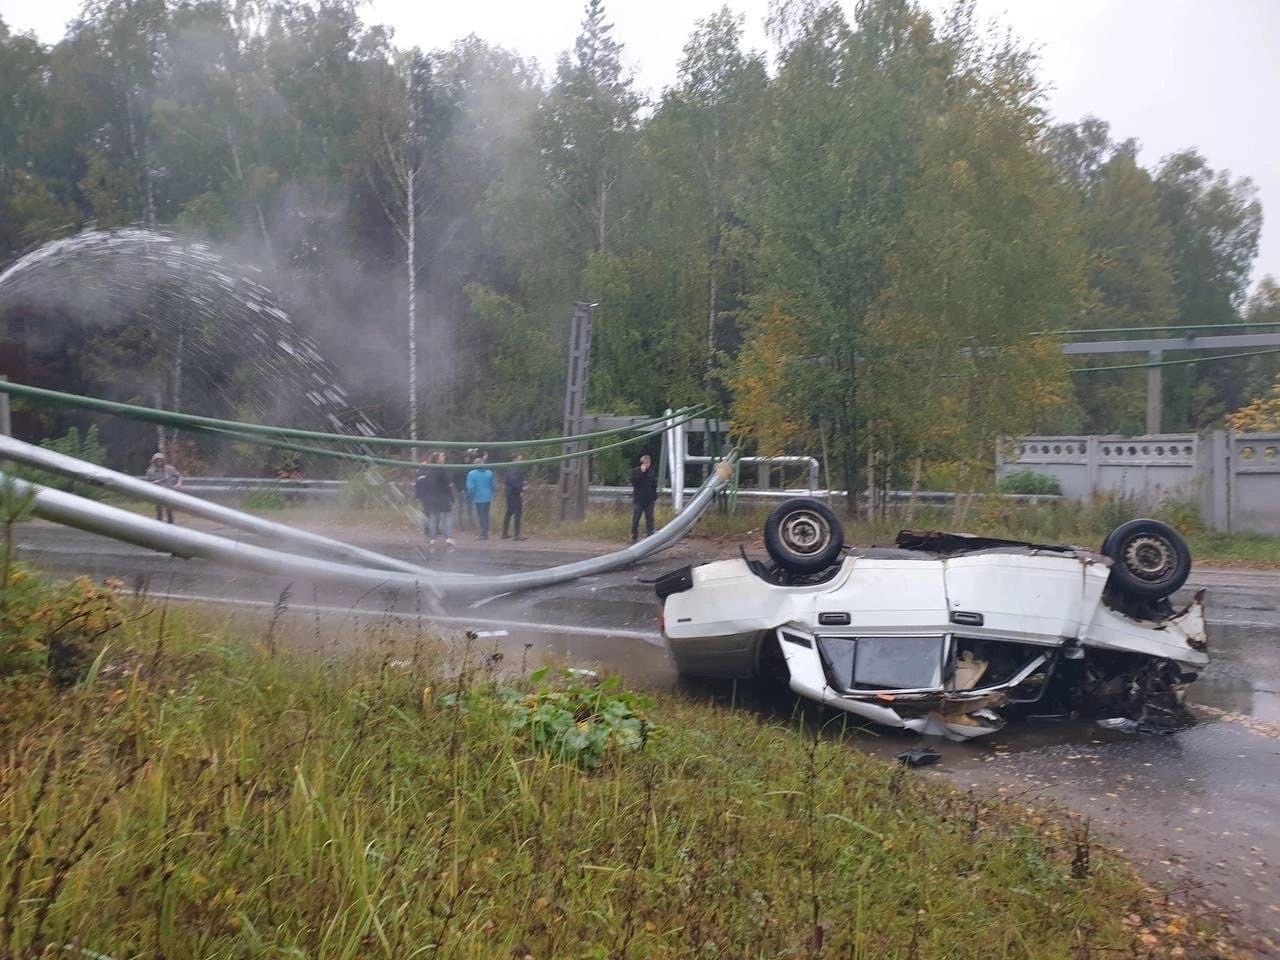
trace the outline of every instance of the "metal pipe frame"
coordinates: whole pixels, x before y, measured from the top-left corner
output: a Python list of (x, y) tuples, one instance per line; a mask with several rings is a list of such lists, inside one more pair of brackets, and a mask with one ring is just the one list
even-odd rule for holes
[[(805, 464), (808, 470), (810, 490), (817, 490), (819, 486), (819, 477), (820, 463), (816, 457), (804, 455), (781, 455), (779, 456), (748, 456), (739, 458), (739, 462), (744, 466), (753, 464), (763, 466), (798, 464)], [(686, 463), (707, 464), (716, 462), (716, 458), (708, 456), (686, 455), (684, 459)]]
[[(198, 557), (271, 574), (360, 585), (369, 588), (423, 592), (430, 603), (446, 596), (477, 598), (556, 584), (625, 567), (677, 543), (732, 479), (732, 455), (720, 463), (681, 514), (651, 535), (622, 550), (589, 559), (524, 573), (491, 576), (435, 573), (420, 567), (415, 574), (396, 570), (376, 570), (257, 547), (234, 540), (164, 523), (72, 494), (13, 479), (18, 494), (34, 491), (34, 513), (45, 519), (184, 558)], [(83, 467), (101, 470), (90, 463)]]

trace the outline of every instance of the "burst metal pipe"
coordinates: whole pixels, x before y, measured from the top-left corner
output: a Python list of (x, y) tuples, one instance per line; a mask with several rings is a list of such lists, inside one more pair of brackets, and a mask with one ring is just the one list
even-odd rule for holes
[(197, 557), (272, 574), (361, 585), (371, 589), (386, 588), (428, 592), (432, 596), (480, 597), (545, 586), (621, 568), (658, 552), (680, 540), (731, 479), (731, 457), (720, 463), (680, 515), (650, 536), (622, 550), (602, 556), (536, 571), (493, 576), (433, 573), (421, 567), (419, 573), (375, 570), (271, 550), (138, 516), (115, 507), (15, 479), (17, 491), (35, 490), (34, 513), (42, 518), (180, 557)]
[(267, 520), (149, 482), (6, 436), (0, 436), (0, 458), (61, 474), (86, 484), (207, 519), (293, 547), (380, 569), (430, 576), (428, 569), (326, 537)]

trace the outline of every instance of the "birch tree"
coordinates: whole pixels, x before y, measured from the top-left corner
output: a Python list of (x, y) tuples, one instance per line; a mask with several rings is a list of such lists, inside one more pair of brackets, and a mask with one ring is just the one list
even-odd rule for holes
[(407, 357), (407, 420), (410, 439), (418, 439), (419, 417), (418, 307), (419, 291), (419, 226), (424, 210), (437, 201), (438, 191), (428, 172), (435, 157), (432, 106), (432, 79), (428, 60), (417, 49), (398, 55), (388, 67), (385, 84), (372, 84), (365, 136), (373, 163), (365, 170), (369, 185), (404, 250), (405, 310)]

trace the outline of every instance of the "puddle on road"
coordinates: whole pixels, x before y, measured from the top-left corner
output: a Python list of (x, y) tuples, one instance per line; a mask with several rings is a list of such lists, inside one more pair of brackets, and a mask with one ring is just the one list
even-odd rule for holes
[(1211, 662), (1199, 679), (1189, 687), (1188, 701), (1205, 705), (1228, 713), (1254, 718), (1269, 724), (1280, 724), (1280, 630), (1247, 625), (1217, 623), (1210, 626)]

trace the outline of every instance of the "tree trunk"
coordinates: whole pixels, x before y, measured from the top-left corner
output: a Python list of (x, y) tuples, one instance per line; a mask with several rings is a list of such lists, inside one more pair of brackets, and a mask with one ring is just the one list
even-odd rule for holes
[[(176, 412), (180, 412), (182, 408), (181, 404), (182, 390), (183, 362), (185, 343), (185, 331), (180, 328), (177, 335), (174, 363), (172, 409)], [(176, 444), (179, 434), (176, 424), (170, 431), (170, 444)]]
[(914, 463), (912, 483), (906, 516), (906, 522), (911, 523), (914, 519), (922, 473), (922, 465), (923, 459), (921, 455), (917, 455)]
[(717, 301), (718, 295), (716, 262), (714, 256), (709, 265), (708, 321), (707, 340), (707, 360), (706, 364), (708, 373), (713, 369), (715, 353), (715, 335), (717, 316)]
[[(245, 182), (238, 143), (235, 138), (231, 125), (227, 123), (226, 132), (231, 154), (233, 161), (233, 166), (237, 182), (244, 188)], [(272, 247), (261, 202), (255, 192), (253, 203), (264, 246), (268, 254), (272, 254)], [(237, 97), (239, 97), (239, 86), (237, 82)]]
[(415, 194), (417, 170), (415, 164), (406, 164), (407, 180), (406, 218), (407, 224), (407, 251), (406, 262), (408, 289), (408, 374), (409, 435), (412, 440), (418, 440), (417, 379), (416, 293), (416, 198)]
[(606, 217), (608, 186), (606, 172), (602, 170), (601, 175), (598, 207), (597, 242), (597, 251), (602, 254), (606, 252)]

